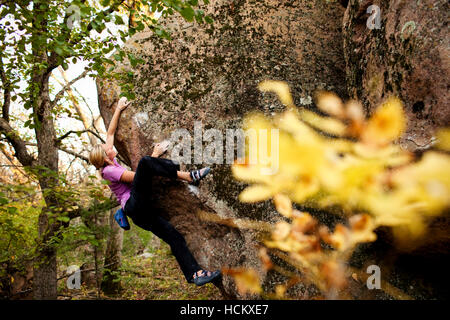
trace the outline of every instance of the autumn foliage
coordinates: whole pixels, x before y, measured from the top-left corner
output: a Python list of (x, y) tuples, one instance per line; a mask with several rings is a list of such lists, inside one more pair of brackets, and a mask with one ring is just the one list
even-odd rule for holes
[[(251, 184), (240, 195), (241, 202), (256, 202), (272, 199), (281, 219), (271, 226), (270, 236), (264, 242), (264, 247), (260, 252), (262, 264), (266, 271), (277, 267), (268, 256), (268, 251), (278, 256), (300, 271), (302, 280), (315, 285), (323, 294), (325, 298), (341, 298), (348, 279), (347, 261), (359, 243), (376, 241), (377, 237), (374, 231), (381, 226), (390, 227), (398, 242), (404, 245), (424, 234), (430, 219), (442, 214), (450, 205), (450, 159), (449, 154), (450, 134), (447, 128), (436, 133), (437, 142), (432, 149), (417, 157), (405, 150), (396, 142), (404, 132), (407, 123), (401, 100), (395, 97), (388, 98), (369, 118), (365, 117), (362, 106), (356, 101), (344, 102), (331, 92), (318, 92), (315, 104), (326, 116), (304, 109), (295, 107), (287, 84), (279, 81), (263, 81), (259, 87), (262, 92), (275, 92), (286, 107), (285, 111), (270, 118), (259, 113), (249, 115), (244, 122), (244, 129), (254, 129), (258, 133), (275, 129), (279, 130), (279, 141), (268, 139), (268, 146), (258, 143), (258, 149), (266, 148), (270, 156), (271, 144), (277, 144), (279, 164), (276, 173), (269, 175), (264, 170), (274, 165), (265, 159), (259, 158), (257, 162), (235, 163), (232, 168), (235, 179)], [(236, 279), (238, 290), (242, 293), (261, 293), (256, 270), (244, 268), (224, 271)], [(310, 213), (296, 210), (295, 203), (339, 214), (347, 219), (347, 223), (336, 225), (333, 230), (322, 224)], [(286, 288), (299, 280), (291, 277), (290, 283), (277, 286), (272, 297), (285, 298)]]

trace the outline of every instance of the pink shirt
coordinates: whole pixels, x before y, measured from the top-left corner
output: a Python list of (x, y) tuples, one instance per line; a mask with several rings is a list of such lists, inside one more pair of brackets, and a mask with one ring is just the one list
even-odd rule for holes
[(102, 177), (110, 182), (109, 187), (115, 195), (117, 199), (120, 203), (123, 209), (125, 205), (130, 196), (131, 188), (131, 184), (120, 181), (121, 176), (126, 169), (119, 164), (114, 157), (113, 161), (115, 165), (108, 165), (104, 167), (101, 171)]

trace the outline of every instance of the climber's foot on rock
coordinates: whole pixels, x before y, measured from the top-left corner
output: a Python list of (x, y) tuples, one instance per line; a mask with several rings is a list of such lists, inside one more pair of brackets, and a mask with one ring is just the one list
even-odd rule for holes
[(190, 183), (194, 185), (198, 185), (198, 183), (212, 170), (208, 167), (206, 167), (198, 170), (194, 170), (190, 172), (190, 176), (191, 180)]
[(193, 274), (193, 281), (197, 286), (201, 286), (205, 284), (213, 281), (218, 278), (221, 274), (221, 272), (217, 270), (217, 271), (212, 272), (210, 271), (200, 270)]

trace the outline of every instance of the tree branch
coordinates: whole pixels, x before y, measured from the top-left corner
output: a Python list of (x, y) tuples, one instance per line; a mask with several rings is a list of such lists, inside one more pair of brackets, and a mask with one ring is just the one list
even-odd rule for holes
[(77, 77), (72, 80), (65, 85), (56, 95), (54, 99), (51, 103), (50, 108), (53, 108), (56, 104), (63, 96), (64, 94), (74, 83), (83, 78), (87, 75), (88, 71), (89, 70), (85, 70), (84, 72)]
[(23, 166), (31, 166), (36, 162), (35, 158), (31, 156), (26, 148), (26, 146), (28, 143), (21, 139), (19, 136), (6, 120), (4, 118), (0, 118), (0, 133), (3, 133), (6, 137), (8, 141), (13, 147), (15, 151), (15, 156), (20, 162)]
[[(8, 154), (4, 148), (0, 147), (0, 150), (2, 153), (11, 164), (11, 166), (15, 166), (16, 169), (21, 172), (24, 176), (29, 177), (29, 174), (27, 173), (21, 168), (14, 163), (14, 159)], [(22, 166), (23, 168), (23, 165)]]
[(64, 139), (68, 137), (70, 134), (74, 133), (79, 134), (88, 132), (97, 137), (103, 143), (105, 143), (104, 139), (99, 135), (95, 132), (89, 129), (84, 129), (86, 130), (81, 130), (75, 131), (71, 130), (66, 133), (60, 137), (56, 139), (56, 142), (59, 143)]
[(9, 111), (11, 100), (11, 96), (10, 83), (6, 76), (2, 59), (0, 57), (0, 79), (2, 82), (3, 91), (4, 99), (2, 107), (2, 117), (7, 121), (9, 121)]
[[(86, 157), (73, 151), (66, 148), (62, 146), (58, 145), (56, 147), (60, 150), (64, 152), (72, 155), (79, 158), (80, 159), (88, 163), (90, 163), (88, 157)], [(26, 142), (26, 145), (33, 146), (37, 146), (37, 144), (36, 143), (32, 143)]]
[(59, 146), (58, 145), (58, 149), (64, 152), (72, 155), (90, 164), (90, 162), (88, 158), (71, 150), (69, 150), (63, 147)]
[[(99, 133), (94, 123), (94, 117), (92, 111), (89, 106), (84, 96), (79, 93), (77, 89), (74, 87), (67, 90), (68, 95), (74, 106), (79, 116), (81, 121), (86, 129), (88, 129), (92, 126), (97, 133), (98, 137), (94, 134), (88, 134), (89, 139), (92, 145), (97, 144), (97, 140), (94, 138), (95, 136), (102, 141), (104, 141), (99, 137)], [(92, 124), (89, 124), (88, 119), (85, 114), (73, 92), (77, 92), (90, 112), (92, 119)], [(60, 65), (58, 68), (65, 82), (65, 84), (69, 82), (66, 76), (65, 72)], [(65, 86), (60, 80), (53, 75), (56, 81), (62, 86)]]

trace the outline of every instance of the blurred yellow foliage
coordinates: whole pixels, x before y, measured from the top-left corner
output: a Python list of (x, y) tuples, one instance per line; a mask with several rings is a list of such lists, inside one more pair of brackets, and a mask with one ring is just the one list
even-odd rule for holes
[[(259, 158), (255, 161), (236, 162), (231, 168), (236, 179), (252, 184), (241, 193), (240, 200), (244, 202), (264, 201), (273, 198), (277, 211), (286, 219), (274, 224), (270, 239), (264, 243), (269, 248), (283, 251), (308, 274), (310, 280), (327, 295), (345, 286), (344, 263), (358, 243), (376, 241), (375, 229), (380, 226), (394, 227), (394, 234), (405, 240), (420, 236), (426, 229), (427, 219), (440, 214), (450, 206), (450, 156), (438, 150), (425, 152), (419, 160), (395, 143), (405, 130), (406, 120), (401, 101), (395, 97), (388, 98), (369, 118), (365, 118), (361, 104), (355, 101), (343, 102), (333, 93), (319, 92), (316, 96), (318, 108), (330, 116), (324, 117), (307, 110), (300, 110), (295, 107), (287, 84), (279, 81), (264, 81), (259, 85), (260, 91), (276, 93), (283, 104), (287, 107), (286, 111), (271, 118), (258, 114), (249, 115), (244, 121), (244, 129), (253, 129), (259, 133), (260, 129), (279, 130), (278, 155), (278, 169), (272, 174), (267, 174), (261, 169), (269, 169), (272, 164)], [(322, 209), (339, 206), (345, 215), (349, 216), (348, 226), (338, 224), (332, 233), (324, 226), (318, 226), (317, 220), (307, 213), (293, 209), (292, 202)], [(449, 151), (450, 130), (444, 129), (438, 133), (437, 148)], [(241, 291), (246, 291), (242, 286), (249, 283), (250, 276), (242, 272), (241, 276)], [(258, 149), (256, 155), (260, 155), (260, 148), (272, 149), (261, 143), (258, 136)], [(285, 293), (283, 287), (277, 287), (275, 296), (280, 297)], [(329, 250), (321, 249), (321, 243), (328, 243), (333, 248)], [(267, 255), (263, 255), (265, 259), (264, 265), (271, 267), (267, 260)]]
[(238, 292), (242, 295), (249, 294), (258, 294), (262, 292), (262, 289), (260, 285), (260, 280), (257, 271), (253, 269), (249, 268), (243, 268), (231, 269), (223, 268), (223, 273), (231, 276), (234, 278)]

